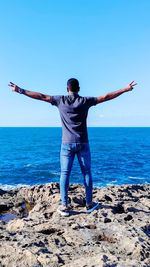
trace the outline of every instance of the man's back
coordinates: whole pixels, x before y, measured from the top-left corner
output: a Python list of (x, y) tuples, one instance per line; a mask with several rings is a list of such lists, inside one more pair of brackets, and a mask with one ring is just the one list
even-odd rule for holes
[(67, 96), (54, 96), (53, 95), (51, 104), (57, 106), (59, 110), (62, 124), (63, 131), (62, 142), (65, 143), (86, 143), (88, 142), (88, 138), (86, 121), (88, 113), (88, 109), (92, 106), (97, 104), (97, 98), (93, 97), (82, 97), (80, 96), (76, 93), (72, 93)]

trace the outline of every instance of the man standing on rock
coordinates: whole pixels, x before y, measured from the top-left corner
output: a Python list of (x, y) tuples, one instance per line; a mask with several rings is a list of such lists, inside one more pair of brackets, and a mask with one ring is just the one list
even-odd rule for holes
[(21, 88), (12, 82), (8, 85), (12, 88), (12, 91), (22, 94), (35, 99), (45, 101), (55, 106), (59, 109), (62, 125), (63, 132), (62, 139), (61, 151), (60, 155), (61, 167), (60, 186), (61, 204), (57, 210), (62, 216), (69, 216), (68, 197), (69, 179), (75, 155), (77, 155), (78, 159), (84, 179), (85, 190), (86, 196), (86, 209), (87, 213), (90, 213), (99, 207), (99, 203), (92, 203), (92, 185), (91, 162), (91, 157), (88, 138), (87, 127), (86, 121), (88, 113), (89, 108), (93, 106), (106, 101), (111, 100), (117, 97), (126, 92), (132, 91), (132, 90), (136, 84), (133, 80), (127, 87), (122, 89), (109, 93), (103, 96), (95, 97), (83, 97), (78, 94), (80, 89), (78, 79), (72, 78), (67, 81), (67, 89), (68, 95), (66, 96), (63, 95), (59, 96), (51, 96), (40, 93), (27, 90)]

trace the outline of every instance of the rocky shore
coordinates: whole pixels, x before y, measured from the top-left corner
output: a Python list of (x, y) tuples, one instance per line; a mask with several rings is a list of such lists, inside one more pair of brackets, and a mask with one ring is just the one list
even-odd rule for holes
[(56, 212), (59, 202), (59, 186), (56, 182), (51, 184), (28, 187), (7, 191), (0, 189), (0, 267), (59, 267), (59, 266), (72, 267), (150, 267), (150, 185), (135, 185), (113, 186), (105, 188), (94, 189), (94, 200), (100, 202), (100, 208), (88, 216), (85, 212), (84, 188), (79, 185), (71, 185), (69, 193), (71, 212), (70, 216), (66, 218), (62, 217)]

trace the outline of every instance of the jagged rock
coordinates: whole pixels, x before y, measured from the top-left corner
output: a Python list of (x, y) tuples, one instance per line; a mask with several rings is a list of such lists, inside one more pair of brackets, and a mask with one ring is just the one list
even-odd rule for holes
[(2, 189), (0, 189), (0, 196), (2, 196), (2, 195), (7, 193), (7, 191)]
[(6, 229), (8, 232), (15, 232), (23, 230), (24, 226), (24, 221), (21, 219), (18, 219), (11, 221), (7, 224)]
[[(55, 183), (53, 184), (41, 185), (29, 187), (25, 187), (18, 189), (0, 193), (0, 203), (5, 206), (5, 213), (1, 213), (0, 220), (0, 266), (7, 267), (84, 267), (106, 267), (110, 266), (123, 267), (146, 267), (150, 266), (149, 253), (150, 249), (149, 242), (150, 231), (149, 218), (149, 201), (150, 185), (124, 185), (117, 187), (100, 188), (94, 189), (94, 201), (99, 200), (101, 204), (99, 209), (90, 214), (86, 214), (84, 206), (84, 200), (85, 196), (83, 187), (79, 185), (70, 185), (69, 196), (71, 200), (71, 206), (73, 210), (70, 216), (66, 218), (60, 216), (57, 212), (57, 208), (60, 200), (59, 189), (59, 184)], [(11, 215), (15, 215), (9, 218), (17, 218), (7, 222), (2, 220)], [(6, 208), (9, 207), (8, 214)]]
[(112, 198), (109, 196), (105, 194), (104, 198), (105, 196), (105, 200), (112, 202)]
[(86, 204), (85, 198), (82, 196), (80, 196), (76, 197), (76, 196), (72, 198), (72, 201), (76, 204), (80, 206), (83, 206), (83, 208)]
[(129, 221), (133, 219), (133, 216), (129, 214), (125, 217), (124, 218), (125, 221)]
[(125, 211), (123, 204), (119, 203), (113, 208), (113, 212), (116, 214), (117, 213), (121, 214), (126, 212)]
[(110, 223), (111, 221), (111, 219), (106, 217), (105, 219), (104, 217), (104, 223)]
[(0, 213), (5, 212), (11, 209), (14, 205), (13, 203), (1, 203), (0, 206)]

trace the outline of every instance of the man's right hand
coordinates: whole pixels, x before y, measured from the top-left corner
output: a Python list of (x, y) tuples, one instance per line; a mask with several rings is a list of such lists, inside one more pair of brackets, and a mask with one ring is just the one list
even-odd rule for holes
[(132, 81), (131, 84), (130, 82), (126, 88), (127, 90), (125, 91), (131, 91), (135, 88), (133, 87), (137, 85), (138, 84), (134, 82), (136, 81)]
[(103, 96), (97, 97), (97, 102), (100, 103), (104, 102), (105, 101), (111, 100), (117, 97), (126, 92), (132, 91), (137, 84), (137, 83), (134, 82), (136, 81), (132, 81), (132, 82), (128, 84), (125, 88), (109, 93)]

